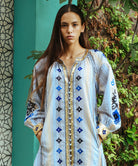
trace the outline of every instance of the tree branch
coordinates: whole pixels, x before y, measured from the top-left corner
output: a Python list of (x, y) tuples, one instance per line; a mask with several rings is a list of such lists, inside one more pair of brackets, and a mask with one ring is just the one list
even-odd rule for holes
[[(114, 69), (115, 72), (124, 64), (125, 60), (129, 58), (131, 54), (131, 49), (130, 52), (126, 52), (126, 57), (122, 60), (121, 64), (120, 62), (119, 64), (115, 70)], [(132, 39), (132, 43), (133, 45), (135, 35), (137, 34), (138, 22), (138, 17), (137, 15), (136, 27), (135, 25), (134, 33)]]
[(91, 10), (91, 12), (94, 12), (99, 10), (99, 8), (100, 10), (103, 4), (106, 0), (102, 0), (101, 4), (99, 5), (100, 6), (95, 9)]
[(137, 32), (138, 24), (138, 14), (137, 16), (137, 20), (134, 32), (132, 39), (132, 43), (133, 45), (134, 38)]
[(120, 62), (119, 64), (115, 70), (113, 71), (115, 72), (123, 65), (127, 58), (128, 59), (130, 56), (131, 52), (129, 52), (125, 55), (127, 56), (122, 60), (121, 64)]
[(68, 0), (68, 4), (72, 4), (72, 0)]
[(86, 19), (86, 21), (89, 16), (91, 12), (92, 13), (98, 11), (100, 8), (101, 10), (101, 8), (103, 4), (106, 0), (102, 0), (101, 4), (99, 5), (100, 6), (95, 9), (92, 9), (93, 3), (94, 5), (94, 0), (93, 0), (89, 9), (87, 13)]

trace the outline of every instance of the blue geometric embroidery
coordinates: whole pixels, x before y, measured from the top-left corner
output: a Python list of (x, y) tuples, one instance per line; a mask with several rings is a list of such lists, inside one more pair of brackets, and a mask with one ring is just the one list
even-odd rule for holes
[[(94, 48), (94, 52), (101, 52), (99, 50), (95, 49)], [(102, 54), (106, 59), (106, 57), (102, 52)]]
[(106, 55), (105, 57), (104, 53), (101, 54), (106, 58)]
[(81, 79), (81, 76), (78, 75), (76, 78), (78, 81)]
[(82, 67), (79, 67), (78, 70), (81, 71), (82, 69)]
[(116, 80), (112, 79), (111, 84), (113, 87), (115, 85), (115, 81)]
[(27, 111), (26, 115), (29, 116), (37, 107), (37, 105), (29, 99), (27, 106)]
[(116, 124), (119, 123), (121, 118), (120, 119), (120, 115), (117, 109), (113, 112), (114, 119), (115, 119), (114, 123)]
[(61, 72), (61, 69), (59, 68), (56, 70), (59, 72)]
[(57, 132), (61, 132), (62, 130), (62, 129), (58, 127), (56, 130)]
[(83, 141), (80, 137), (77, 141), (80, 145)]
[(27, 117), (26, 117), (24, 121), (26, 121), (26, 120), (34, 115), (34, 113), (32, 113)]
[(79, 164), (79, 165), (82, 164), (83, 161), (80, 159), (77, 161)]
[(102, 133), (105, 134), (106, 134), (106, 130), (103, 130)]
[(79, 101), (82, 100), (82, 99), (79, 95), (76, 99)]
[(94, 49), (94, 52), (96, 52), (100, 50)]
[(61, 97), (59, 96), (56, 98), (59, 102), (61, 99)]
[(56, 141), (59, 143), (62, 141), (59, 137)]
[(80, 133), (83, 131), (80, 127), (79, 127), (77, 131)]
[(78, 112), (82, 111), (82, 109), (83, 108), (79, 107), (77, 109)]
[(56, 109), (59, 113), (62, 109), (62, 108), (58, 106)]
[(95, 128), (98, 129), (100, 127), (98, 126)]
[(62, 160), (60, 159), (57, 161), (60, 165), (62, 162)]
[(56, 89), (59, 91), (62, 89), (59, 85)]
[(77, 119), (79, 123), (83, 120), (80, 116), (78, 119)]
[(61, 77), (59, 76), (55, 78), (58, 79), (56, 80), (60, 81)]
[(78, 85), (76, 88), (79, 92), (82, 88)]
[(59, 154), (63, 151), (59, 148), (58, 147), (57, 151)]
[(63, 119), (59, 117), (57, 119), (58, 123), (59, 122)]
[(78, 150), (79, 155), (80, 154), (84, 151), (80, 148), (79, 150)]

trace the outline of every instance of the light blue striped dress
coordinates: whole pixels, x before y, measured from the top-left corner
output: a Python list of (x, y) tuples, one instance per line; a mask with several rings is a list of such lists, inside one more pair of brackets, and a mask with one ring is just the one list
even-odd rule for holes
[[(38, 93), (34, 92), (30, 98), (28, 104), (27, 112), (25, 120), (25, 125), (36, 131), (42, 127), (41, 144), (34, 163), (34, 166), (106, 166), (106, 162), (104, 156), (102, 144), (100, 142), (98, 133), (104, 140), (108, 134), (120, 128), (121, 124), (121, 120), (119, 110), (119, 100), (115, 80), (111, 67), (108, 62), (107, 59), (101, 51), (95, 50), (86, 50), (85, 54), (81, 57), (77, 58), (71, 70), (70, 77), (68, 79), (66, 66), (64, 64), (61, 60), (56, 61), (50, 68), (48, 72), (46, 87), (46, 95), (45, 99), (44, 110), (40, 112), (41, 93), (41, 89)], [(46, 57), (37, 63), (34, 68), (33, 76), (37, 76), (33, 83), (33, 87), (35, 90), (36, 85), (40, 83), (43, 76), (43, 74), (38, 74), (42, 71), (46, 61)], [(98, 109), (96, 96), (97, 94), (103, 94), (103, 100), (101, 105)]]

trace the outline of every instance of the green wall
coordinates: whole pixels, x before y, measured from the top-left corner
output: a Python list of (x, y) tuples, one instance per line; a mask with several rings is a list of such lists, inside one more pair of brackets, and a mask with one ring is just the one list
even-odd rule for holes
[(25, 127), (24, 126), (25, 110), (25, 106), (28, 90), (30, 84), (30, 80), (25, 80), (24, 77), (25, 76), (30, 73), (32, 69), (33, 64), (34, 63), (30, 60), (25, 59), (30, 55), (30, 51), (35, 49), (35, 38), (36, 26), (35, 28), (36, 20), (36, 5), (35, 0), (23, 0), (25, 1), (19, 0), (15, 0), (14, 3), (14, 72), (13, 93), (13, 141), (12, 162), (12, 166), (32, 166), (33, 164), (33, 133)]
[[(67, 2), (60, 4), (58, 0), (23, 0), (25, 1), (19, 0), (15, 0), (14, 3), (14, 69), (13, 92), (13, 130), (12, 128), (13, 134), (13, 143), (12, 162), (12, 166), (32, 166), (35, 155), (37, 151), (38, 143), (32, 131), (24, 126), (24, 120), (26, 112), (26, 107), (25, 107), (28, 91), (30, 84), (30, 80), (24, 79), (24, 76), (31, 73), (34, 63), (32, 60), (25, 59), (31, 54), (30, 51), (35, 50), (44, 50), (47, 46), (49, 42), (53, 25), (54, 20), (57, 12), (59, 8), (63, 5), (67, 3)], [(73, 3), (76, 3), (76, 0), (74, 0)]]

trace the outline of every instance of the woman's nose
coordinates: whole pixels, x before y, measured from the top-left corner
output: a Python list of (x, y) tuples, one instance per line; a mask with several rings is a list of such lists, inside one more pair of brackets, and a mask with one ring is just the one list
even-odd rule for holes
[(72, 27), (70, 24), (68, 27), (68, 33), (72, 33), (73, 28)]

